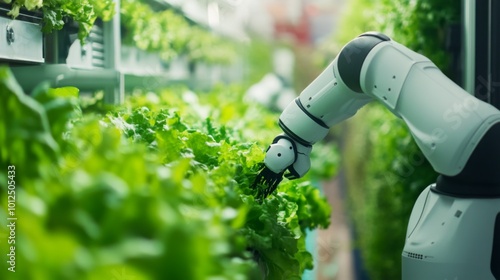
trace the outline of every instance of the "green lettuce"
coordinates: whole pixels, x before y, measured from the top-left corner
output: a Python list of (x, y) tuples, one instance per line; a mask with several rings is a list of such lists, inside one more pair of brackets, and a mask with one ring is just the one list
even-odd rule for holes
[[(305, 249), (306, 230), (329, 226), (330, 207), (320, 191), (305, 179), (283, 182), (274, 194), (263, 200), (255, 200), (255, 191), (250, 187), (258, 171), (258, 164), (263, 160), (265, 147), (279, 129), (275, 124), (276, 116), (262, 108), (241, 102), (237, 96), (243, 94), (234, 87), (215, 88), (212, 92), (194, 94), (182, 88), (167, 89), (157, 93), (131, 95), (124, 104), (105, 113), (82, 113), (78, 105), (78, 90), (74, 88), (51, 89), (45, 86), (38, 87), (30, 96), (23, 93), (7, 68), (0, 68), (0, 152), (0, 192), (7, 193), (7, 165), (16, 165), (16, 215), (19, 221), (16, 230), (16, 274), (4, 269), (0, 270), (0, 279), (109, 279), (120, 277), (143, 279), (299, 279), (304, 271), (313, 267), (313, 256)], [(7, 216), (7, 205), (1, 204), (0, 217), (5, 220)], [(7, 252), (7, 242), (0, 242), (0, 252)], [(0, 236), (7, 236), (7, 228), (1, 228)], [(259, 122), (255, 121), (255, 113), (259, 113)]]
[(76, 21), (79, 26), (78, 36), (80, 41), (84, 42), (97, 18), (107, 21), (111, 19), (115, 12), (115, 5), (113, 0), (26, 0), (3, 0), (6, 4), (11, 4), (11, 10), (7, 13), (13, 18), (18, 17), (22, 7), (29, 11), (38, 11), (42, 12), (42, 31), (49, 33), (55, 30), (61, 30), (68, 20), (65, 19), (70, 19)]

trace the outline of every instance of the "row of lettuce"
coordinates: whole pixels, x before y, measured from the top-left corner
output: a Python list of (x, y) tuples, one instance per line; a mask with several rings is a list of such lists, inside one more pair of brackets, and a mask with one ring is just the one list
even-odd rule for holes
[[(261, 201), (254, 199), (255, 190), (250, 187), (264, 155), (264, 149), (278, 132), (277, 116), (260, 106), (242, 103), (243, 88), (236, 86), (222, 86), (205, 93), (194, 93), (181, 87), (149, 92), (134, 92), (122, 106), (106, 107), (106, 114), (81, 106), (77, 88), (50, 88), (43, 84), (28, 95), (24, 94), (6, 66), (0, 70), (0, 197), (1, 201), (0, 220), (17, 217), (13, 245), (3, 238), (0, 247), (2, 258), (0, 278), (7, 279), (300, 279), (304, 270), (312, 267), (313, 257), (305, 248), (306, 230), (329, 226), (330, 206), (319, 190), (308, 181), (330, 176), (336, 171), (338, 156), (334, 148), (319, 147), (313, 156), (322, 155), (321, 165), (314, 165), (310, 177), (303, 180), (282, 182), (277, 193)], [(7, 194), (12, 182), (15, 187), (15, 208), (9, 210)], [(14, 245), (15, 273), (8, 270), (11, 250)], [(0, 236), (10, 236), (9, 228), (1, 227)], [(8, 172), (10, 165), (15, 168), (14, 174)]]

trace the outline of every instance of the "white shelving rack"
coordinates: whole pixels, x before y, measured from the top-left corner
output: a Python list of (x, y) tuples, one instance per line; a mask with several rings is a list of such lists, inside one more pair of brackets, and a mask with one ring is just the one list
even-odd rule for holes
[[(181, 56), (167, 63), (163, 62), (157, 54), (145, 52), (135, 47), (122, 45), (120, 17), (120, 0), (115, 0), (115, 14), (112, 20), (107, 22), (97, 21), (83, 45), (77, 38), (77, 23), (69, 23), (61, 30), (46, 35), (41, 32), (42, 13), (21, 12), (20, 16), (14, 19), (7, 15), (10, 5), (0, 3), (0, 64), (8, 64), (20, 84), (28, 95), (38, 85), (43, 82), (49, 82), (52, 87), (74, 86), (80, 89), (81, 94), (92, 94), (100, 90), (104, 91), (104, 102), (115, 104), (123, 102), (126, 90), (136, 87), (148, 89), (152, 89), (174, 83), (182, 83), (199, 88), (207, 88), (220, 81), (241, 79), (242, 73), (238, 74), (237, 66), (230, 68), (217, 65), (208, 65), (201, 63), (194, 65), (186, 58)], [(209, 1), (191, 0), (180, 1), (170, 0), (148, 0), (149, 4), (156, 10), (165, 9), (174, 9), (183, 15), (186, 19), (194, 24), (210, 29)]]
[[(96, 22), (83, 46), (77, 38), (77, 28), (69, 23), (63, 30), (44, 35), (41, 31), (41, 14), (35, 20), (36, 14), (28, 14), (33, 19), (29, 23), (31, 27), (27, 29), (17, 28), (28, 24), (25, 15), (12, 19), (4, 13), (0, 19), (8, 25), (12, 27), (15, 39), (11, 47), (19, 50), (17, 44), (25, 46), (30, 49), (36, 49), (36, 53), (42, 54), (35, 59), (24, 59), (18, 55), (10, 55), (4, 51), (4, 47), (0, 49), (0, 60), (9, 64), (12, 71), (24, 90), (28, 93), (40, 83), (48, 81), (52, 87), (73, 86), (79, 88), (82, 93), (103, 90), (105, 102), (110, 103), (119, 103), (123, 101), (124, 95), (124, 87), (123, 76), (119, 70), (121, 40), (120, 33), (120, 24), (119, 1), (116, 1), (116, 14), (110, 22)], [(25, 40), (18, 42), (18, 38)], [(3, 32), (5, 28), (0, 27)]]

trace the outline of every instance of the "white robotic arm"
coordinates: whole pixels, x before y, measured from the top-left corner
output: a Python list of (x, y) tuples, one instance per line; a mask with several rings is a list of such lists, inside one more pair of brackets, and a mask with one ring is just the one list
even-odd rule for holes
[[(345, 46), (339, 55), (281, 114), (279, 123), (284, 132), (296, 142), (305, 146), (309, 146), (324, 138), (332, 126), (354, 115), (358, 109), (373, 100), (378, 100), (396, 115), (404, 120), (418, 145), (435, 170), (442, 175), (454, 176), (460, 172), (482, 137), (495, 123), (500, 122), (500, 113), (496, 108), (473, 97), (449, 79), (427, 58), (414, 52), (381, 34), (373, 33), (365, 33)], [(265, 164), (271, 169), (279, 167)]]
[[(361, 35), (348, 43), (334, 60), (281, 114), (279, 124), (284, 133), (276, 137), (266, 154), (264, 171), (256, 178), (256, 184), (263, 184), (269, 187), (263, 195), (267, 195), (274, 191), (287, 169), (289, 179), (302, 177), (310, 168), (309, 155), (313, 144), (324, 138), (332, 126), (354, 115), (358, 109), (374, 99), (380, 101), (393, 113), (404, 120), (417, 144), (434, 169), (441, 174), (436, 185), (429, 186), (416, 203), (408, 228), (408, 238), (403, 255), (403, 279), (455, 279), (453, 275), (448, 278), (447, 270), (456, 274), (457, 279), (470, 279), (464, 275), (469, 275), (476, 279), (500, 279), (500, 175), (500, 159), (493, 158), (500, 155), (500, 112), (492, 106), (475, 98), (450, 80), (427, 58), (412, 51), (382, 34), (369, 32)], [(459, 244), (439, 247), (433, 240), (433, 246), (422, 247), (421, 239), (417, 242), (412, 239), (424, 238), (418, 233), (439, 230), (425, 225), (426, 221), (447, 220), (454, 206), (436, 203), (446, 196), (476, 199), (480, 199), (478, 205), (484, 205), (484, 199), (493, 199), (496, 205), (490, 201), (485, 230), (489, 230), (488, 237), (481, 236), (489, 244), (490, 252), (475, 252), (484, 254), (483, 264), (463, 265), (467, 258), (458, 258), (449, 264), (432, 250), (441, 252), (470, 253), (448, 249)], [(490, 159), (496, 159), (495, 164), (485, 163), (481, 154), (487, 154), (489, 148), (493, 149)], [(448, 236), (443, 234), (442, 238), (459, 239), (452, 242), (467, 242), (464, 236)], [(438, 267), (421, 265), (425, 261), (435, 264), (432, 259), (444, 265)], [(428, 209), (432, 199), (437, 212)], [(486, 210), (478, 206), (476, 214)], [(491, 143), (499, 143), (491, 148)], [(424, 268), (431, 268), (426, 273)]]

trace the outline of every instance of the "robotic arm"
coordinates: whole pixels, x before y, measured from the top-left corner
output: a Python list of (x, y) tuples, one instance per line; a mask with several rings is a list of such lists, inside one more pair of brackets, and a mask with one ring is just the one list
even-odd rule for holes
[[(429, 186), (422, 194), (415, 205), (408, 227), (407, 240), (403, 254), (403, 279), (477, 279), (500, 279), (500, 163), (500, 112), (492, 106), (475, 98), (450, 80), (427, 58), (412, 51), (382, 34), (369, 32), (362, 34), (347, 44), (329, 66), (292, 102), (285, 109), (278, 120), (283, 133), (277, 136), (266, 152), (263, 171), (256, 177), (256, 184), (267, 185), (264, 196), (274, 191), (284, 175), (290, 179), (302, 177), (310, 168), (309, 155), (314, 144), (324, 138), (332, 126), (354, 115), (358, 109), (374, 99), (381, 102), (393, 113), (404, 120), (417, 144), (436, 172), (441, 174), (436, 184)], [(463, 239), (471, 234), (469, 226), (458, 238), (456, 233), (442, 232), (438, 224), (451, 217), (449, 213), (465, 213), (465, 206), (455, 206), (445, 201), (447, 197), (458, 197), (453, 203), (462, 204), (461, 198), (478, 203), (473, 216), (486, 210), (483, 223), (475, 224), (488, 233), (481, 239)], [(472, 254), (454, 248), (464, 248), (458, 242), (479, 242), (483, 244), (487, 240), (488, 248), (476, 254), (484, 256), (480, 264), (463, 265), (467, 258), (458, 259), (451, 262), (446, 260), (446, 254)], [(430, 237), (429, 232), (434, 232), (432, 246), (423, 246), (424, 240)], [(496, 204), (483, 209), (485, 199), (492, 199)], [(436, 245), (439, 238), (449, 238), (447, 245)], [(449, 275), (446, 272), (466, 274)], [(425, 264), (426, 257), (430, 263)]]
[(284, 133), (278, 136), (268, 148), (264, 162), (266, 167), (277, 175), (289, 170), (288, 178), (300, 178), (310, 169), (309, 154), (313, 144), (324, 138), (332, 126), (354, 115), (358, 109), (374, 99), (380, 101), (392, 112), (405, 121), (417, 144), (436, 171), (446, 176), (455, 176), (463, 170), (468, 160), (482, 138), (494, 125), (500, 122), (500, 112), (492, 106), (475, 98), (450, 80), (427, 58), (410, 50), (380, 33), (364, 33), (346, 45), (330, 65), (292, 102), (287, 106), (280, 116), (279, 124)]

